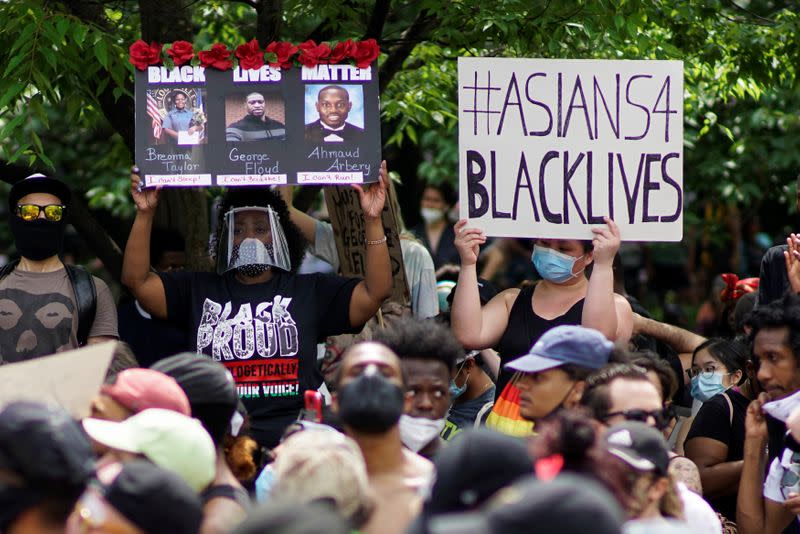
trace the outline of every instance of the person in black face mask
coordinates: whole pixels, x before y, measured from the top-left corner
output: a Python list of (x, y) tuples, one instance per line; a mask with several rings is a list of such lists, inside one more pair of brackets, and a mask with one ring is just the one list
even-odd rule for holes
[(428, 487), (433, 473), (432, 463), (403, 447), (398, 422), (405, 409), (410, 408), (411, 400), (405, 393), (405, 385), (399, 359), (387, 346), (373, 342), (363, 342), (351, 346), (345, 353), (337, 376), (332, 408), (341, 420), (347, 434), (357, 442), (365, 459), (371, 488), (376, 497), (376, 508), (364, 529), (365, 533), (403, 533), (420, 508), (423, 490)]
[(13, 185), (9, 197), (9, 224), (20, 259), (0, 270), (0, 326), (5, 334), (0, 337), (0, 364), (25, 360), (92, 343), (118, 338), (116, 309), (110, 291), (103, 281), (76, 267), (66, 267), (59, 256), (62, 248), (71, 194), (67, 186), (58, 180), (39, 174), (35, 174)]

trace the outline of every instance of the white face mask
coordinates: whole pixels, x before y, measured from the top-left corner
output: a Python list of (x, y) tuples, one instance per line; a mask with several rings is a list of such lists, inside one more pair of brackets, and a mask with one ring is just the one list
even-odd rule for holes
[(438, 437), (445, 425), (445, 419), (438, 419), (434, 420), (430, 419), (410, 416), (403, 414), (400, 419), (399, 426), (401, 440), (404, 445), (415, 453), (419, 451)]
[(430, 208), (426, 208), (424, 207), (420, 209), (420, 215), (428, 225), (429, 224), (437, 222), (443, 218), (445, 214), (444, 210), (440, 209)]

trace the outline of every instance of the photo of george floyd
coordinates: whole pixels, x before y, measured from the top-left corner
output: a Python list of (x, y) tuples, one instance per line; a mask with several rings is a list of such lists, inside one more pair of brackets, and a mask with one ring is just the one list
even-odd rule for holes
[(147, 89), (147, 115), (150, 122), (149, 145), (174, 145), (181, 146), (207, 144), (207, 116), (205, 104), (207, 95), (206, 90), (194, 87), (183, 87), (171, 88), (160, 87)]
[(304, 138), (307, 143), (328, 143), (332, 144), (341, 143), (358, 143), (362, 141), (364, 134), (364, 120), (363, 87), (355, 85), (315, 84), (305, 86), (305, 94), (304, 111), (305, 125)]
[(240, 143), (263, 141), (286, 140), (285, 114), (285, 103), (281, 94), (273, 90), (266, 90), (262, 87), (253, 86), (253, 90), (232, 92), (225, 95), (225, 140), (229, 142)]

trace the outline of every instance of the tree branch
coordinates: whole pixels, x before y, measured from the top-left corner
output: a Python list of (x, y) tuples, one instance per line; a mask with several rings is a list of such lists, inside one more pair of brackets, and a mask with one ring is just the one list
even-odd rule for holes
[(379, 71), (379, 91), (382, 93), (396, 74), (402, 69), (403, 64), (417, 44), (425, 40), (438, 22), (438, 18), (424, 10), (419, 12), (416, 18), (410, 27), (401, 35), (401, 44), (391, 51)]
[(372, 14), (368, 23), (366, 32), (363, 38), (364, 40), (373, 38), (379, 41), (381, 40), (382, 33), (390, 8), (391, 0), (376, 0)]
[[(115, 86), (109, 83), (101, 93), (96, 94), (101, 79), (112, 78), (107, 70), (100, 70), (98, 74), (88, 81), (88, 88), (96, 97), (106, 118), (114, 129), (120, 134), (131, 153), (134, 153), (134, 119), (135, 111), (133, 98), (123, 95), (117, 100), (114, 96), (113, 91)], [(108, 26), (102, 6), (96, 3), (77, 0), (65, 0), (64, 4), (73, 15), (88, 24), (97, 26), (108, 30)], [(124, 89), (133, 94), (133, 83), (127, 79)]]
[[(320, 23), (306, 38), (306, 40), (313, 40), (318, 43), (331, 40), (334, 36), (329, 20), (323, 19)], [(352, 1), (346, 0), (342, 2), (342, 6), (354, 9), (356, 8)]]

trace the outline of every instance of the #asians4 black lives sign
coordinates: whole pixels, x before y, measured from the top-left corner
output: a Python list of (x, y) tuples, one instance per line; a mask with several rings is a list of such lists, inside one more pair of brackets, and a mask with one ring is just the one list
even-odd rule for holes
[(614, 220), (624, 241), (681, 241), (683, 226), (683, 64), (679, 61), (539, 59), (535, 58), (459, 58), (459, 119), (460, 215), (490, 236), (592, 239), (592, 228), (604, 226), (605, 217)]
[(178, 67), (151, 66), (135, 73), (136, 127), (136, 160), (145, 186), (242, 186), (249, 185), (370, 183), (378, 180), (381, 148), (377, 70), (374, 65), (364, 68), (348, 65), (321, 65), (313, 67), (295, 67), (285, 70), (265, 66), (248, 70), (240, 67), (224, 71), (189, 65)]

